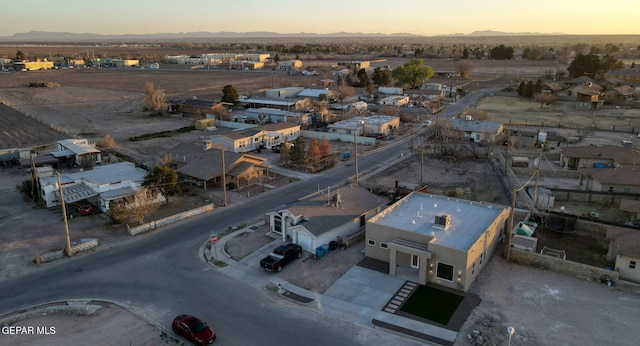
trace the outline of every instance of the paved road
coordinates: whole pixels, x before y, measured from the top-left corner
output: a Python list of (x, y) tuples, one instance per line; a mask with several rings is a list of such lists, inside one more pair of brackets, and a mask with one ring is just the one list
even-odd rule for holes
[[(329, 319), (311, 310), (277, 300), (260, 288), (249, 287), (212, 270), (199, 259), (198, 250), (211, 231), (219, 231), (238, 225), (328, 186), (336, 186), (336, 182), (345, 182), (356, 173), (354, 165), (343, 165), (321, 174), (251, 198), (242, 203), (217, 209), (213, 214), (201, 216), (134, 238), (126, 243), (43, 267), (36, 273), (0, 282), (0, 296), (13, 298), (0, 300), (0, 314), (52, 301), (76, 298), (86, 298), (116, 301), (127, 305), (159, 326), (166, 328), (174, 316), (181, 313), (188, 313), (200, 316), (215, 326), (221, 343), (234, 344), (367, 344), (373, 342), (384, 344), (414, 344), (413, 340), (349, 322)], [(408, 138), (396, 140), (394, 145), (362, 155), (359, 166), (361, 174), (395, 159), (406, 152)], [(450, 116), (476, 102), (481, 94), (473, 93), (443, 112), (443, 116)], [(423, 128), (412, 135), (418, 136), (428, 129)]]

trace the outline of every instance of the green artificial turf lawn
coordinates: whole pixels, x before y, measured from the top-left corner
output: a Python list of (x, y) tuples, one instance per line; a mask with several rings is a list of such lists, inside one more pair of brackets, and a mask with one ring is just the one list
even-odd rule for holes
[(439, 323), (447, 326), (447, 324), (459, 305), (462, 301), (464, 297), (427, 286), (419, 286), (407, 301), (401, 308), (401, 311)]

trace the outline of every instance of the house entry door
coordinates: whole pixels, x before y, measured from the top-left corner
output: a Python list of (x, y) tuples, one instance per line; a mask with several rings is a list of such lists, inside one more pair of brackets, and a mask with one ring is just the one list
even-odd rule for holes
[(411, 268), (418, 269), (419, 269), (419, 256), (411, 254)]

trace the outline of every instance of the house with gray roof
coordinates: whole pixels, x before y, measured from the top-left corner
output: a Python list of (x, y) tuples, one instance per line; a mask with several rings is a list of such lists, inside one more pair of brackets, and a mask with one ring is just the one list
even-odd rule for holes
[[(64, 173), (60, 175), (60, 182), (65, 203), (72, 203), (85, 200), (95, 205), (103, 212), (107, 212), (111, 203), (123, 201), (135, 202), (135, 192), (146, 189), (141, 186), (147, 171), (129, 162), (121, 162), (107, 165), (96, 166), (92, 169), (73, 173)], [(53, 207), (61, 204), (57, 175), (52, 174), (39, 179), (41, 196), (47, 207)], [(157, 203), (165, 200), (159, 193), (155, 198)]]
[(474, 120), (472, 117), (468, 116), (463, 119), (459, 118), (455, 118), (448, 120), (450, 126), (453, 131), (458, 131), (462, 133), (464, 138), (472, 142), (479, 142), (486, 141), (490, 143), (494, 143), (497, 137), (504, 133), (504, 126), (501, 122), (478, 120)]
[(57, 150), (51, 153), (52, 156), (59, 160), (60, 164), (71, 166), (90, 166), (101, 163), (101, 152), (95, 146), (95, 144), (91, 144), (87, 139), (66, 139), (64, 140), (57, 141)]
[(499, 243), (508, 228), (509, 207), (489, 203), (477, 202), (430, 194), (416, 191), (411, 193), (367, 221), (365, 251), (367, 257), (387, 263), (389, 275), (395, 276), (401, 271), (403, 276), (415, 277), (415, 281), (423, 285), (430, 282), (458, 290), (467, 291), (480, 272), (499, 247)]
[(566, 147), (561, 149), (560, 165), (566, 170), (578, 170), (580, 174), (579, 186), (584, 190), (595, 191), (625, 193), (640, 193), (640, 150), (637, 148), (613, 146), (591, 146), (584, 146)]
[(366, 221), (384, 208), (388, 200), (372, 193), (365, 188), (355, 185), (351, 185), (335, 190), (328, 189), (318, 194), (282, 207), (277, 210), (266, 214), (269, 220), (270, 230), (281, 236), (283, 241), (290, 240), (294, 243), (299, 245), (306, 251), (314, 253), (316, 248), (332, 241), (337, 241), (338, 237), (348, 237), (362, 230)]
[(640, 283), (640, 232), (636, 229), (622, 227), (609, 225), (607, 229), (606, 238), (609, 242), (609, 246), (607, 256), (607, 260), (615, 260), (615, 271), (619, 273), (619, 278), (623, 280), (631, 281), (636, 283)]

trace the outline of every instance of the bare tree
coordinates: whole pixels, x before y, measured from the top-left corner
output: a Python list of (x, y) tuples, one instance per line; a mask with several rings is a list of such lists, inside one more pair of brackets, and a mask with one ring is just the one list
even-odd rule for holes
[(230, 120), (229, 117), (229, 112), (224, 106), (222, 103), (217, 103), (219, 104), (214, 105), (211, 110), (212, 114), (213, 114), (221, 120)]
[(139, 225), (145, 222), (149, 215), (153, 214), (159, 207), (159, 203), (156, 202), (149, 190), (145, 189), (144, 190), (140, 190), (135, 193), (135, 202), (128, 205), (128, 215), (127, 222)]
[(356, 89), (351, 86), (344, 84), (339, 86), (338, 86), (336, 90), (338, 92), (338, 96), (340, 100), (340, 102), (343, 102), (344, 98), (350, 97), (354, 95), (355, 94), (355, 90)]
[(540, 103), (540, 108), (543, 108), (544, 105), (549, 105), (553, 104), (557, 102), (557, 100), (556, 96), (551, 93), (546, 92), (542, 92), (535, 95), (534, 98), (536, 101)]
[(144, 97), (145, 105), (145, 110), (150, 111), (152, 115), (162, 115), (163, 113), (166, 95), (164, 90), (155, 87), (152, 82), (147, 82), (145, 85), (145, 99)]
[(100, 150), (105, 151), (110, 151), (116, 148), (117, 146), (115, 140), (111, 135), (107, 134), (103, 137), (103, 138), (96, 143), (97, 146)]
[(455, 63), (454, 67), (457, 73), (463, 78), (470, 78), (472, 74), (472, 71), (474, 66), (472, 62), (466, 59), (465, 60), (461, 60)]

